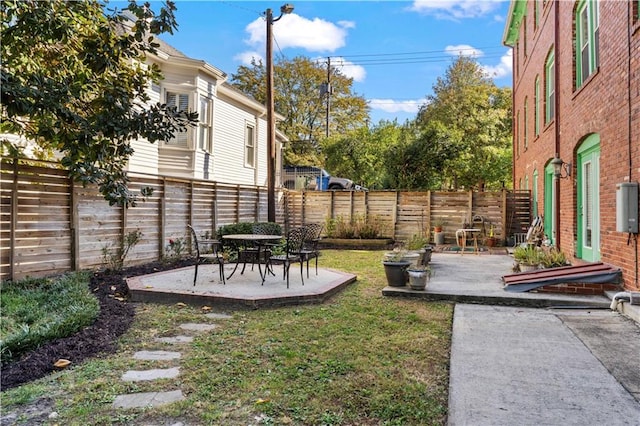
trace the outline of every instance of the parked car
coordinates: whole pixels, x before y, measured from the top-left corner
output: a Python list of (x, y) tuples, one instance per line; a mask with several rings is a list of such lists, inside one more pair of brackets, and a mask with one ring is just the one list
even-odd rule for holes
[(329, 190), (367, 190), (359, 185), (354, 184), (352, 180), (345, 178), (336, 177), (329, 174), (325, 169), (312, 166), (285, 166), (283, 169), (282, 181), (285, 188), (292, 189)]

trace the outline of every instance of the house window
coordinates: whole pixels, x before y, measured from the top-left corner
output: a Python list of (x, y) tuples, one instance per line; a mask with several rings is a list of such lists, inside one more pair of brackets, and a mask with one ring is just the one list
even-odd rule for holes
[(516, 117), (515, 136), (516, 154), (517, 158), (520, 154), (520, 111), (517, 111)]
[(524, 111), (523, 132), (523, 137), (524, 149), (527, 150), (528, 146), (528, 99), (529, 98), (525, 97), (524, 107)]
[(554, 119), (555, 109), (555, 70), (554, 53), (552, 50), (548, 56), (545, 65), (545, 123), (550, 123)]
[(212, 100), (204, 96), (200, 96), (199, 115), (199, 124), (198, 147), (202, 150), (206, 151), (210, 153), (212, 152)]
[(576, 28), (576, 38), (575, 42), (576, 54), (576, 87), (581, 87), (588, 77), (595, 72), (599, 64), (599, 4), (597, 0), (584, 0), (577, 6), (575, 18)]
[(540, 81), (539, 76), (536, 76), (535, 82), (534, 93), (534, 133), (536, 137), (539, 135), (540, 129), (539, 123), (539, 119), (540, 89)]
[[(188, 111), (189, 105), (189, 95), (185, 93), (180, 93), (168, 91), (166, 93), (166, 103), (168, 107), (175, 107), (178, 112)], [(165, 143), (166, 145), (183, 148), (189, 148), (189, 133), (188, 128), (181, 131), (178, 130), (174, 132), (174, 137)]]
[(253, 125), (247, 123), (245, 130), (245, 165), (248, 167), (255, 167), (255, 129)]

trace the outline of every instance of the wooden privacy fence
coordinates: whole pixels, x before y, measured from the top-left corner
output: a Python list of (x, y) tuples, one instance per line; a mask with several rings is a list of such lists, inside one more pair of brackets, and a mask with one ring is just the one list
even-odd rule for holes
[[(156, 261), (163, 257), (171, 239), (189, 240), (186, 225), (191, 224), (200, 232), (214, 233), (220, 226), (240, 222), (267, 221), (267, 189), (263, 187), (224, 184), (208, 181), (138, 174), (130, 174), (130, 189), (137, 192), (144, 187), (152, 187), (153, 195), (133, 208), (126, 209), (108, 204), (93, 186), (83, 187), (75, 183), (54, 163), (29, 160), (15, 160), (2, 158), (0, 172), (0, 280), (19, 279), (29, 276), (46, 276), (74, 270), (93, 269), (105, 266), (104, 250), (113, 251), (128, 233), (138, 230), (142, 235), (140, 242), (132, 248), (126, 259), (127, 265)], [(387, 225), (388, 236), (398, 239), (405, 239), (416, 233), (427, 232), (436, 218), (446, 221), (445, 231), (452, 239), (456, 228), (461, 227), (464, 215), (481, 215), (494, 226), (496, 236), (503, 237), (526, 228), (529, 223), (529, 191), (473, 192), (331, 191), (327, 192), (301, 191), (276, 191), (276, 220), (286, 228), (306, 223), (325, 223), (326, 218), (365, 216), (375, 215)]]
[(505, 190), (494, 192), (454, 191), (432, 191), (420, 192), (383, 190), (363, 192), (345, 191), (330, 191), (326, 192), (312, 191), (296, 192), (290, 191), (285, 194), (285, 219), (290, 227), (307, 223), (326, 223), (327, 218), (337, 218), (341, 216), (346, 219), (375, 216), (384, 224), (385, 236), (400, 240), (406, 240), (415, 234), (429, 235), (435, 223), (442, 222), (447, 242), (455, 241), (455, 231), (463, 226), (465, 222), (473, 224), (474, 215), (482, 219), (487, 233), (493, 224), (495, 237), (503, 240), (515, 233), (526, 231), (530, 223), (530, 192)]

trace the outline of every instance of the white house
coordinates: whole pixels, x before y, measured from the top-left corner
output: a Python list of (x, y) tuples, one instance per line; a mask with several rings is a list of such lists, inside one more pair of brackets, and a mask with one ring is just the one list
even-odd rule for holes
[[(157, 63), (162, 71), (164, 79), (159, 84), (152, 84), (149, 92), (152, 103), (159, 102), (199, 112), (199, 125), (176, 135), (171, 141), (151, 144), (146, 141), (134, 141), (131, 146), (136, 150), (129, 160), (128, 171), (180, 177), (202, 179), (233, 184), (267, 186), (267, 111), (265, 106), (238, 91), (226, 82), (227, 77), (225, 73), (204, 61), (190, 58), (159, 39), (160, 45), (157, 55), (149, 55), (149, 60)], [(286, 140), (284, 135), (276, 131), (276, 170), (281, 170), (281, 155), (282, 145)]]

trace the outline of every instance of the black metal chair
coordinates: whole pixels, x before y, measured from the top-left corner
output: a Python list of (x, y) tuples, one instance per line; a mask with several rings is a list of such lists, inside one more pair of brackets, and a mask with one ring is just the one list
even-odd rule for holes
[(291, 263), (300, 263), (300, 270), (302, 285), (304, 285), (303, 270), (304, 261), (301, 253), (304, 241), (304, 232), (303, 228), (294, 228), (287, 233), (284, 253), (270, 256), (266, 267), (269, 268), (274, 263), (283, 263), (283, 279), (286, 279), (287, 283), (287, 288), (289, 288), (289, 271)]
[[(187, 225), (188, 229), (190, 230), (196, 252), (196, 258), (194, 280), (194, 287), (196, 283), (199, 265), (207, 261), (216, 261), (219, 265), (219, 273), (220, 279), (225, 285), (226, 283), (224, 272), (224, 257), (222, 251), (222, 242), (214, 239), (198, 239), (197, 233), (191, 225)], [(210, 251), (205, 249), (205, 247), (210, 248)]]
[(309, 224), (304, 226), (303, 225), (304, 237), (303, 246), (300, 253), (303, 258), (303, 260), (306, 264), (307, 277), (309, 277), (309, 263), (311, 259), (315, 259), (315, 267), (316, 275), (318, 275), (318, 259), (320, 255), (319, 243), (324, 225), (318, 224)]
[[(268, 260), (272, 252), (272, 248), (278, 245), (279, 243), (262, 241), (260, 242), (254, 242), (253, 245), (246, 245), (238, 250), (238, 261), (243, 263), (241, 274), (243, 274), (247, 263), (251, 262), (251, 270), (253, 271), (256, 263), (263, 262), (268, 265)], [(253, 234), (264, 235), (271, 235), (273, 231), (269, 224), (259, 223), (253, 225), (252, 230)], [(267, 272), (273, 273), (268, 267)]]

